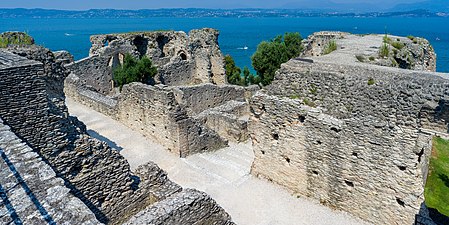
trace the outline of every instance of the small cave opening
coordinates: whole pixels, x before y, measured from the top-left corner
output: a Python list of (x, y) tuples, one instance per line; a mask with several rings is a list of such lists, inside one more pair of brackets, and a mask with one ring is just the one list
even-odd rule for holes
[(345, 180), (345, 184), (350, 187), (354, 187), (354, 183), (350, 181)]
[(422, 159), (422, 155), (424, 154), (424, 149), (423, 147), (419, 153), (417, 153), (418, 159), (418, 163), (420, 163)]
[(331, 130), (337, 133), (339, 133), (341, 130), (335, 127), (332, 127)]
[(146, 55), (148, 47), (148, 39), (145, 38), (141, 36), (136, 36), (133, 41), (133, 43), (136, 47), (141, 57), (145, 55)]
[(272, 138), (275, 140), (279, 140), (279, 134), (277, 133), (272, 133)]
[(161, 51), (161, 53), (160, 57), (164, 57), (166, 56), (164, 52), (164, 46), (169, 42), (169, 38), (167, 36), (161, 35), (156, 38), (156, 41), (158, 45), (158, 47)]
[(403, 207), (405, 207), (405, 203), (402, 199), (398, 198), (396, 198), (397, 203)]
[(181, 51), (178, 55), (182, 58), (180, 59), (184, 61), (187, 60), (187, 55), (183, 52)]

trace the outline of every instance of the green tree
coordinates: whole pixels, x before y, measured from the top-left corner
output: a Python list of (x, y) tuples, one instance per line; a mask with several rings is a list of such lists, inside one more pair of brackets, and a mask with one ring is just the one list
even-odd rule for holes
[(263, 85), (269, 85), (273, 81), (274, 77), (276, 71), (280, 68), (281, 64), (286, 62), (290, 59), (299, 56), (302, 51), (303, 51), (302, 38), (299, 33), (285, 33), (284, 36), (280, 35), (276, 37), (272, 40), (270, 42), (264, 41), (259, 44), (256, 51), (251, 58), (253, 67), (257, 72), (258, 77)]
[(227, 79), (230, 84), (241, 85), (242, 83), (241, 73), (241, 69), (240, 68), (236, 66), (234, 59), (230, 55), (226, 55), (225, 58), (225, 65), (226, 75)]
[(131, 54), (125, 54), (123, 65), (117, 68), (113, 72), (113, 78), (115, 86), (122, 88), (126, 84), (134, 82), (138, 82), (147, 83), (157, 74), (157, 68), (153, 65), (151, 61), (148, 57), (144, 56), (140, 59), (135, 59)]

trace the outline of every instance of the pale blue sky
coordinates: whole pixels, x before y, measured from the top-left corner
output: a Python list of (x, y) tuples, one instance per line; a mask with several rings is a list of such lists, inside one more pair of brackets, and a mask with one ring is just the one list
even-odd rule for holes
[(412, 3), (424, 0), (336, 0), (224, 0), (226, 1), (218, 0), (145, 0), (60, 0), (0, 0), (0, 8), (35, 8), (58, 9), (68, 9), (79, 10), (99, 8), (118, 9), (146, 9), (169, 8), (302, 8), (325, 7), (335, 5), (335, 3), (341, 4), (356, 5), (363, 8), (365, 3), (367, 10), (373, 6), (380, 8), (388, 8), (401, 3)]

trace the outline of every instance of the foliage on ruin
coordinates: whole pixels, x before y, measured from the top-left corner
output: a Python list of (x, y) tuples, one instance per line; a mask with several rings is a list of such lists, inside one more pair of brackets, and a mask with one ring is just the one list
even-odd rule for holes
[(245, 66), (243, 70), (243, 74), (242, 75), (242, 70), (237, 66), (236, 65), (234, 60), (231, 55), (226, 55), (225, 58), (225, 66), (226, 76), (229, 83), (235, 85), (246, 86), (260, 83), (260, 79), (257, 75), (251, 74), (249, 68)]
[(426, 183), (425, 188), (425, 202), (427, 207), (436, 209), (442, 214), (449, 216), (449, 173), (449, 141), (439, 137), (435, 137), (433, 140), (432, 152), (429, 164), (429, 172)]
[(286, 62), (290, 59), (299, 56), (303, 50), (302, 39), (301, 34), (297, 33), (285, 33), (284, 36), (279, 35), (270, 41), (264, 41), (259, 44), (255, 53), (251, 57), (253, 66), (261, 80), (261, 85), (269, 85), (273, 81), (274, 77), (276, 71), (280, 68), (281, 64)]
[(120, 66), (113, 70), (113, 74), (114, 86), (118, 87), (121, 89), (123, 85), (128, 84), (134, 82), (148, 83), (157, 73), (157, 68), (154, 66), (149, 58), (145, 56), (139, 59), (134, 58), (131, 54), (125, 54), (123, 65)]
[(1, 34), (0, 35), (0, 48), (5, 48), (11, 45), (30, 45), (34, 44), (34, 39), (29, 35), (25, 33), (21, 32), (6, 32)]
[(390, 49), (387, 43), (383, 43), (380, 48), (379, 53), (379, 57), (384, 58), (384, 57), (388, 57), (390, 52)]
[(323, 53), (325, 55), (329, 54), (334, 51), (337, 50), (337, 45), (335, 40), (331, 40), (325, 47)]

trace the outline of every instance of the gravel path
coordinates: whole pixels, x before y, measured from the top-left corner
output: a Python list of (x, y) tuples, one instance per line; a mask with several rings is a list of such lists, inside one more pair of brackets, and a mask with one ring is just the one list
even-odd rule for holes
[(209, 194), (229, 213), (237, 224), (245, 225), (346, 225), (367, 224), (355, 218), (344, 212), (335, 211), (303, 197), (294, 196), (286, 190), (279, 186), (253, 176), (249, 174), (252, 161), (254, 157), (250, 143), (232, 144), (228, 147), (212, 153), (200, 154), (181, 159), (165, 150), (162, 146), (156, 143), (116, 121), (67, 98), (67, 104), (71, 115), (76, 116), (87, 125), (89, 134), (101, 140), (118, 149), (129, 162), (132, 169), (149, 161), (153, 161), (166, 171), (170, 179), (184, 187), (196, 188)]

